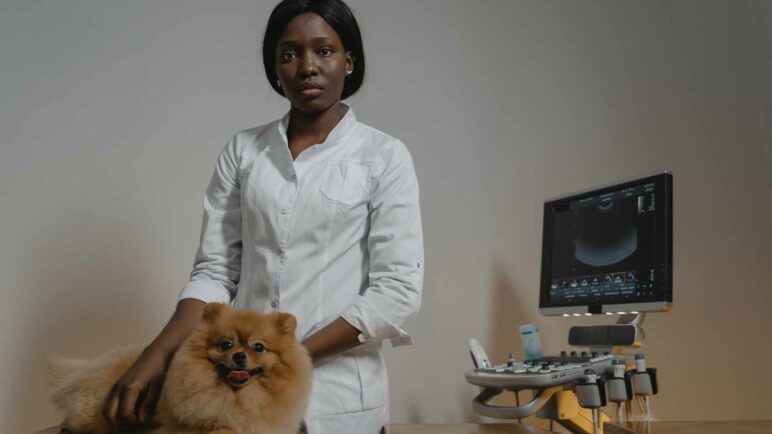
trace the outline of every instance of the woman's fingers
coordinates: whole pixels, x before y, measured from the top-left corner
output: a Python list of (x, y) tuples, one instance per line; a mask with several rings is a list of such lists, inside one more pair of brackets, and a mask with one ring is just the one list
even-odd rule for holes
[(119, 426), (134, 427), (138, 423), (136, 415), (137, 401), (139, 397), (141, 390), (140, 388), (134, 385), (129, 385), (122, 388), (120, 392), (120, 401), (118, 407), (117, 421)]
[(144, 352), (114, 385), (103, 407), (102, 412), (109, 424), (118, 429), (123, 428), (136, 429), (149, 422), (153, 415), (156, 403), (160, 396), (166, 365), (166, 357), (157, 353)]
[(162, 386), (162, 382), (152, 382), (149, 387), (147, 393), (141, 403), (138, 413), (138, 418), (140, 423), (147, 424), (154, 414), (155, 408), (160, 392)]
[(119, 385), (115, 384), (112, 389), (102, 409), (102, 414), (107, 420), (111, 426), (116, 427), (117, 425), (117, 416), (119, 400), (119, 391), (118, 386)]

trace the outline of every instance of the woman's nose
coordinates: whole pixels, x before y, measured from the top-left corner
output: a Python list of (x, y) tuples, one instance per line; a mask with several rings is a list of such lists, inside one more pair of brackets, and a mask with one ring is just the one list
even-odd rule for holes
[(316, 57), (312, 51), (308, 50), (301, 56), (299, 68), (301, 76), (307, 76), (314, 75), (318, 74), (319, 70)]

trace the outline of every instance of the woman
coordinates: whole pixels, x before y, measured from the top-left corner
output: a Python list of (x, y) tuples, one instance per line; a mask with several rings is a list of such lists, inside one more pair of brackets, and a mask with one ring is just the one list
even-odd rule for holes
[(270, 85), (290, 102), (290, 111), (280, 120), (236, 133), (221, 152), (205, 197), (201, 242), (190, 281), (182, 290), (178, 307), (167, 325), (114, 388), (102, 412), (115, 425), (141, 425), (152, 413), (169, 359), (200, 318), (204, 303), (220, 301), (263, 312), (278, 310), (293, 313), (298, 319), (297, 334), (314, 360), (314, 384), (305, 421), (309, 433), (377, 433), (388, 420), (388, 379), (380, 349), (382, 340), (389, 339), (396, 345), (412, 342), (399, 326), (419, 310), (423, 275), (423, 246), (417, 182), (410, 154), (400, 141), (357, 121), (352, 110), (340, 102), (360, 89), (366, 69), (359, 27), (348, 7), (340, 0), (285, 0), (275, 8), (268, 22), (263, 45), (263, 60)]

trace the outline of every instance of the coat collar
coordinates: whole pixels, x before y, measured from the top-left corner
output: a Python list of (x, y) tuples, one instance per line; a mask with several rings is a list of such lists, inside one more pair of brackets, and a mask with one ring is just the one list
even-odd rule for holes
[[(340, 103), (342, 118), (330, 132), (323, 143), (315, 145), (318, 148), (326, 148), (341, 143), (344, 139), (357, 123), (356, 117), (353, 111), (347, 104)], [(290, 115), (289, 111), (278, 121), (278, 130), (284, 145), (288, 146), (287, 130), (289, 125)]]

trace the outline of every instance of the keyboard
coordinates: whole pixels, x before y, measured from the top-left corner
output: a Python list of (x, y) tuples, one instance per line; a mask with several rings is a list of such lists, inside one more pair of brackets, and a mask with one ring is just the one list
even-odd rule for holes
[(591, 356), (585, 355), (579, 356), (571, 355), (551, 356), (524, 362), (513, 362), (506, 364), (474, 369), (466, 372), (465, 376), (469, 383), (482, 387), (516, 390), (525, 389), (538, 389), (565, 384), (572, 383), (584, 377), (588, 369), (599, 375), (610, 369), (613, 358), (612, 354), (597, 355)]

